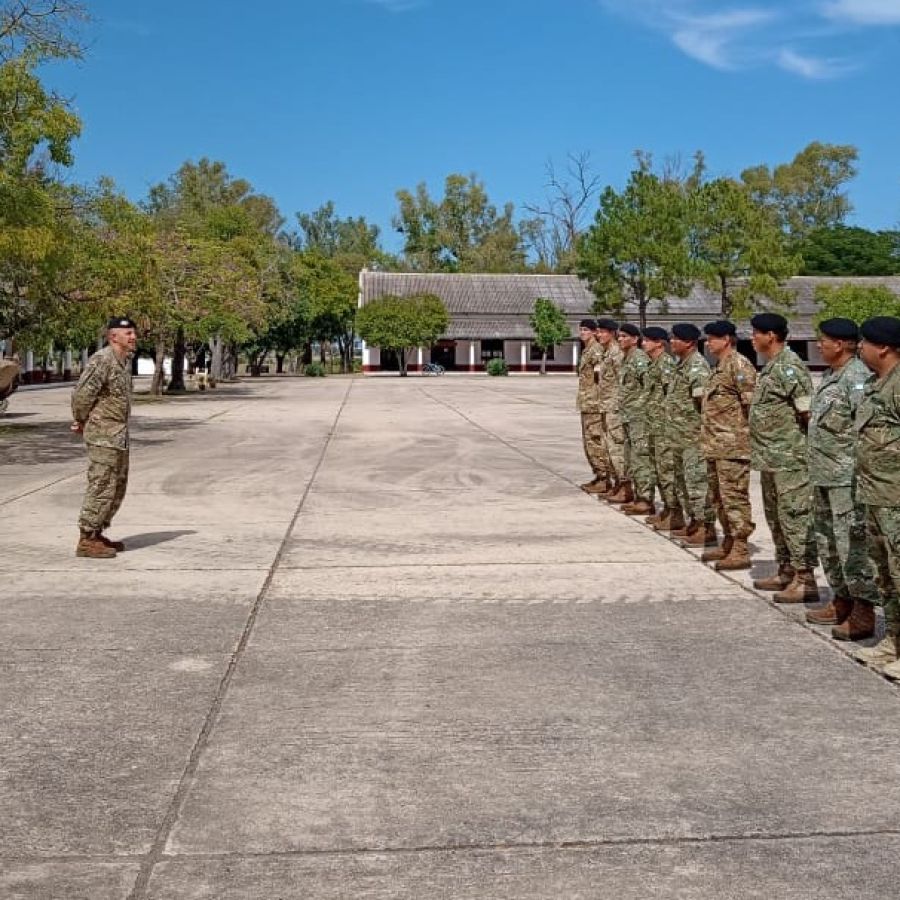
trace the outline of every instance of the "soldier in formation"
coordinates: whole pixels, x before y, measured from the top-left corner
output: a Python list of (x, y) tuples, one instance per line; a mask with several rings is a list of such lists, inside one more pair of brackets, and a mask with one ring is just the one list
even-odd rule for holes
[(584, 452), (594, 476), (591, 480), (581, 485), (582, 490), (594, 494), (601, 494), (607, 492), (611, 486), (609, 480), (604, 451), (602, 422), (597, 389), (597, 378), (601, 355), (601, 348), (595, 337), (597, 321), (590, 319), (581, 320), (579, 331), (582, 347), (582, 351), (578, 371), (578, 389), (576, 405), (581, 417), (582, 432)]

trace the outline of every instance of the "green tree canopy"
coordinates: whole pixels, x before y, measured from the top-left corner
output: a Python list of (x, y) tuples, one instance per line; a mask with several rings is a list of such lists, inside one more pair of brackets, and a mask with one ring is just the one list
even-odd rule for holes
[(803, 263), (801, 274), (828, 276), (882, 276), (900, 273), (900, 231), (873, 232), (862, 228), (839, 225), (834, 227), (817, 229), (804, 240), (800, 247)]
[(571, 332), (566, 318), (564, 310), (547, 298), (537, 298), (530, 319), (530, 324), (534, 334), (534, 343), (542, 352), (541, 367), (540, 371), (542, 375), (546, 373), (546, 362), (548, 350), (571, 336)]
[(816, 292), (816, 299), (819, 305), (819, 311), (815, 318), (816, 323), (835, 317), (849, 318), (860, 324), (867, 319), (874, 316), (889, 316), (900, 317), (900, 297), (884, 285), (868, 285), (848, 282), (840, 285), (820, 285)]

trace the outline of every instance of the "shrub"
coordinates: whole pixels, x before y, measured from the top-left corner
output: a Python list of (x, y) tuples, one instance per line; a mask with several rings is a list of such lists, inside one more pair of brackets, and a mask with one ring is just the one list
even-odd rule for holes
[(485, 369), (488, 375), (493, 376), (505, 376), (509, 374), (509, 368), (505, 359), (501, 358), (492, 358), (485, 365)]
[(307, 364), (304, 369), (304, 375), (311, 377), (324, 377), (326, 374), (325, 366), (320, 362), (312, 362), (314, 363)]

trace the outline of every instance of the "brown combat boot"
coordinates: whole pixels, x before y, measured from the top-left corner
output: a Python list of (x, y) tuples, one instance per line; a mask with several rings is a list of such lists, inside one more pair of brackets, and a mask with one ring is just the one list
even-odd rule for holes
[(607, 492), (609, 488), (607, 480), (598, 476), (591, 481), (580, 485), (581, 490), (582, 490), (589, 494), (601, 494)]
[(768, 591), (777, 591), (785, 588), (790, 584), (794, 577), (795, 571), (792, 565), (789, 563), (780, 563), (778, 571), (775, 575), (753, 581), (753, 586), (755, 589)]
[(620, 482), (617, 492), (606, 498), (610, 504), (622, 504), (632, 502), (634, 499), (631, 482), (627, 479)]
[(679, 531), (686, 528), (686, 524), (684, 519), (682, 510), (677, 507), (671, 511), (669, 517), (658, 526), (656, 530), (667, 531)]
[(715, 569), (718, 571), (733, 571), (749, 569), (752, 565), (747, 538), (735, 537), (729, 552), (725, 557), (715, 563)]
[(718, 561), (727, 557), (732, 547), (734, 540), (731, 535), (727, 534), (723, 536), (723, 541), (721, 546), (712, 547), (704, 551), (700, 558), (704, 562)]
[(111, 547), (106, 546), (100, 539), (97, 532), (85, 532), (83, 531), (76, 547), (76, 556), (88, 558), (103, 559), (114, 558), (117, 552)]
[(717, 539), (715, 526), (711, 524), (697, 523), (688, 533), (684, 540), (682, 540), (682, 546), (689, 547), (715, 547), (717, 544)]
[(653, 512), (655, 506), (650, 501), (643, 499), (637, 499), (631, 503), (626, 504), (621, 507), (622, 512), (629, 516), (646, 515)]
[(803, 603), (813, 601), (818, 601), (820, 597), (814, 574), (811, 569), (798, 569), (790, 583), (783, 590), (776, 592), (773, 596), (774, 601), (780, 603)]
[(682, 516), (683, 525), (677, 528), (673, 526), (670, 530), (670, 533), (672, 537), (684, 538), (696, 528), (698, 524), (697, 520), (692, 518), (685, 522)]
[(654, 528), (659, 525), (671, 515), (671, 512), (667, 506), (663, 505), (662, 509), (653, 515), (647, 517), (644, 521), (646, 524)]
[(125, 544), (121, 541), (112, 540), (108, 538), (100, 531), (97, 536), (101, 543), (102, 543), (107, 547), (111, 548), (117, 552), (121, 552), (125, 550)]
[(884, 638), (877, 644), (871, 647), (860, 648), (854, 652), (853, 657), (859, 662), (877, 669), (896, 663), (900, 654), (900, 635), (888, 631)]
[(806, 622), (817, 625), (838, 625), (844, 623), (850, 615), (853, 604), (851, 598), (836, 597), (825, 606), (806, 612)]
[(854, 600), (852, 609), (847, 619), (842, 623), (833, 627), (831, 633), (833, 638), (837, 640), (853, 641), (865, 639), (873, 636), (875, 628), (875, 611), (873, 605), (864, 601)]

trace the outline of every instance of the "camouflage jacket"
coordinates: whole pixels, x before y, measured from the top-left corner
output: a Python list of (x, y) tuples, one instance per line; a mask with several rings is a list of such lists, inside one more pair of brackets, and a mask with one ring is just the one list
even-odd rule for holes
[(636, 347), (624, 356), (619, 375), (619, 390), (622, 418), (625, 422), (632, 423), (646, 420), (647, 387), (648, 373), (651, 362), (649, 356), (642, 350)]
[(646, 418), (651, 431), (658, 435), (663, 434), (665, 430), (665, 398), (673, 376), (676, 363), (673, 357), (667, 352), (663, 352), (655, 359), (650, 360), (646, 376), (646, 388), (647, 394), (645, 406)]
[(756, 380), (756, 370), (752, 363), (742, 354), (734, 350), (718, 362), (712, 371), (704, 393), (701, 415), (701, 450), (705, 458), (750, 460), (750, 441), (748, 413)]
[(84, 425), (84, 439), (86, 443), (96, 446), (128, 449), (128, 426), (132, 385), (130, 359), (120, 362), (110, 345), (91, 356), (72, 394), (71, 406), (74, 420)]
[(623, 360), (623, 352), (617, 342), (611, 341), (602, 351), (598, 374), (598, 393), (599, 411), (603, 413), (618, 413), (620, 406), (619, 388), (620, 380), (620, 372)]
[(871, 378), (867, 383), (866, 389), (856, 417), (857, 444), (857, 499), (867, 504), (878, 506), (900, 507), (900, 364), (881, 379)]
[(578, 390), (576, 404), (578, 411), (586, 413), (595, 413), (599, 411), (596, 377), (596, 370), (599, 366), (603, 348), (594, 340), (584, 348), (581, 355), (578, 368)]
[(670, 445), (677, 449), (685, 449), (696, 445), (699, 439), (701, 422), (699, 408), (710, 374), (710, 368), (705, 358), (695, 350), (685, 358), (677, 360), (667, 393), (665, 407), (666, 429), (666, 437)]
[(813, 397), (808, 433), (808, 457), (810, 480), (813, 485), (825, 487), (850, 486), (853, 481), (856, 439), (854, 423), (871, 371), (855, 356), (840, 370), (827, 369)]
[(760, 471), (787, 471), (807, 468), (806, 434), (800, 416), (810, 411), (812, 382), (805, 364), (793, 351), (786, 347), (768, 362), (758, 377), (750, 410), (751, 466)]

